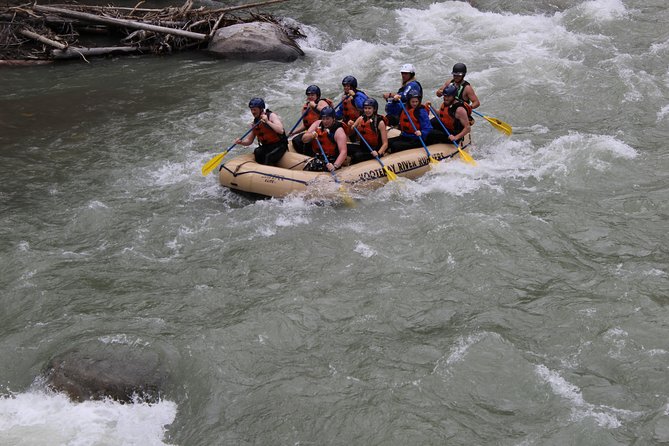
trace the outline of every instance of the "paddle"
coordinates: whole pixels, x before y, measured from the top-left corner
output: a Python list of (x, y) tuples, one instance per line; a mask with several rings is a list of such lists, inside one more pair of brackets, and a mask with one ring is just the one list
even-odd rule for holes
[(496, 118), (492, 118), (487, 116), (480, 113), (473, 109), (472, 112), (484, 118), (498, 130), (508, 135), (512, 135), (512, 127), (508, 124)]
[[(379, 156), (375, 156), (376, 159), (382, 167), (388, 179), (391, 181), (397, 180), (397, 175), (388, 168), (381, 160)], [(355, 131), (366, 146), (369, 149), (370, 153), (375, 152), (372, 148), (362, 135), (357, 128), (353, 127)]]
[[(217, 155), (208, 162), (202, 167), (202, 175), (206, 176), (217, 167), (219, 166), (222, 160), (227, 153), (237, 145), (237, 143), (234, 143), (223, 152)], [(245, 134), (237, 139), (243, 139), (258, 125), (263, 121), (260, 120), (252, 126)]]
[[(342, 193), (344, 202), (347, 206), (351, 207), (355, 205), (354, 201), (348, 194), (345, 188), (338, 178), (334, 171), (329, 171), (332, 175), (335, 182), (340, 185), (339, 190)], [(320, 142), (316, 136), (314, 139), (318, 146), (326, 164), (328, 163), (328, 159), (326, 154)]]
[[(309, 112), (309, 108), (308, 107), (288, 133), (287, 135), (289, 135), (298, 127), (300, 123), (308, 113)], [(343, 102), (345, 98), (345, 97), (334, 107), (335, 111)]]
[[(433, 158), (421, 136), (417, 135), (426, 152), (428, 156), (429, 162), (433, 164), (439, 164), (439, 162), (434, 158)], [(418, 131), (403, 103), (400, 99), (399, 104), (401, 105), (402, 109), (407, 116), (409, 121), (415, 132), (417, 132)]]
[[(454, 141), (450, 141), (455, 145), (459, 152), (462, 159), (468, 163), (473, 164), (471, 165), (476, 165), (476, 161), (465, 151), (461, 149), (460, 145)], [(434, 108), (430, 104), (429, 107), (436, 119), (439, 123), (448, 136), (451, 136), (451, 134), (441, 120), (438, 115)]]

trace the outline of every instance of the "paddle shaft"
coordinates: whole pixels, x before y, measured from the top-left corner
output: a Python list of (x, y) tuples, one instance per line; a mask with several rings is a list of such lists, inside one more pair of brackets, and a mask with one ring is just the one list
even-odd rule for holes
[[(291, 129), (288, 134), (289, 135), (298, 127), (300, 123), (308, 113), (309, 112), (309, 108), (307, 106), (307, 108)], [(344, 98), (334, 107), (335, 111), (343, 102)], [(305, 130), (307, 130), (306, 127)]]
[[(324, 159), (326, 166), (329, 162), (329, 160), (320, 142), (317, 137), (315, 138), (314, 138)], [(334, 179), (337, 184), (341, 184), (336, 175), (334, 171), (335, 170), (331, 171), (327, 170), (330, 172)]]
[[(437, 119), (437, 120), (441, 126), (448, 136), (451, 136), (451, 134), (439, 117), (439, 116), (435, 110), (432, 106), (433, 105), (429, 105), (429, 107), (433, 114)], [(460, 148), (458, 144), (454, 141), (450, 141), (459, 149)]]
[[(413, 121), (408, 113), (408, 112), (402, 101), (399, 101), (399, 102), (411, 125), (415, 132), (418, 132), (418, 130), (413, 122)], [(428, 158), (433, 159), (432, 156), (427, 147), (421, 136), (417, 135), (416, 135), (419, 139), (428, 156)]]
[[(473, 165), (476, 165), (476, 161), (467, 153), (461, 148), (459, 144), (454, 141), (451, 141), (455, 146), (463, 159), (467, 162)], [(440, 124), (443, 129), (450, 138), (451, 134), (439, 117), (437, 113), (433, 107), (430, 104), (429, 107), (435, 117)]]
[[(202, 174), (205, 176), (209, 174), (212, 170), (218, 166), (227, 153), (235, 147), (238, 144), (235, 142), (223, 152), (217, 155), (204, 165), (202, 169)], [(243, 140), (255, 127), (259, 125), (261, 121), (259, 120), (257, 123), (253, 124), (249, 130), (243, 135), (237, 139)]]
[[(370, 153), (371, 153), (375, 152), (363, 136), (358, 130), (355, 126), (353, 128), (357, 134), (364, 143), (367, 148), (369, 149)], [(381, 166), (385, 168), (385, 166), (381, 160), (379, 156), (375, 156), (376, 160), (381, 164)]]

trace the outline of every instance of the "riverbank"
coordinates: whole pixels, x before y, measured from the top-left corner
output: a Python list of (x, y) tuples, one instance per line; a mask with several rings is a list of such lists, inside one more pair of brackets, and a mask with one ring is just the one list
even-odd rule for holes
[(287, 0), (271, 0), (228, 7), (199, 6), (192, 0), (187, 0), (183, 5), (158, 8), (142, 8), (140, 3), (133, 7), (110, 5), (106, 6), (79, 4), (40, 5), (13, 1), (0, 8), (0, 65), (29, 65), (49, 63), (59, 60), (70, 59), (85, 61), (91, 57), (133, 54), (170, 54), (183, 51), (210, 50), (210, 44), (215, 41), (217, 30), (235, 25), (256, 22), (273, 24), (288, 37), (286, 41), (299, 49), (293, 39), (304, 36), (296, 27), (286, 25), (273, 16), (257, 9)]

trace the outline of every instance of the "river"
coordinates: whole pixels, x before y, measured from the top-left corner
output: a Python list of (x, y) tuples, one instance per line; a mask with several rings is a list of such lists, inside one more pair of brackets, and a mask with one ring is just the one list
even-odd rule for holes
[[(4, 445), (494, 445), (645, 445), (669, 443), (669, 206), (669, 8), (664, 0), (479, 0), (470, 2), (388, 1), (335, 2), (298, 0), (276, 5), (266, 11), (296, 20), (308, 36), (300, 42), (307, 56), (293, 63), (222, 61), (191, 52), (167, 57), (128, 57), (0, 71), (0, 443)], [(458, 160), (443, 164), (416, 181), (402, 181), (356, 196), (356, 208), (311, 202), (300, 197), (254, 201), (218, 186), (216, 175), (202, 177), (200, 167), (249, 128), (248, 99), (258, 95), (291, 126), (298, 117), (306, 86), (316, 82), (327, 97), (338, 97), (344, 75), (355, 74), (361, 89), (376, 98), (400, 86), (399, 66), (412, 62), (430, 101), (455, 62), (464, 62), (482, 104), (479, 110), (514, 126), (508, 138), (479, 117), (473, 129), (475, 167)], [(44, 388), (42, 372), (49, 359), (76, 346), (113, 345), (159, 353), (170, 374), (160, 403), (124, 405), (108, 401), (77, 404)], [(238, 146), (227, 157), (252, 150)]]

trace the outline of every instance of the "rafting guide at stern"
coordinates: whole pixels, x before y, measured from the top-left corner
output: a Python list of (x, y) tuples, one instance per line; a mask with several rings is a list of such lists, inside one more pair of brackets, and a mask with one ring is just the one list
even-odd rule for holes
[(278, 115), (265, 108), (265, 101), (261, 98), (252, 98), (249, 103), (249, 108), (254, 118), (252, 126), (253, 131), (242, 138), (236, 140), (235, 144), (240, 144), (244, 146), (250, 146), (257, 137), (259, 145), (254, 151), (255, 161), (260, 164), (267, 165), (276, 165), (281, 158), (288, 149), (287, 140), (282, 122)]

